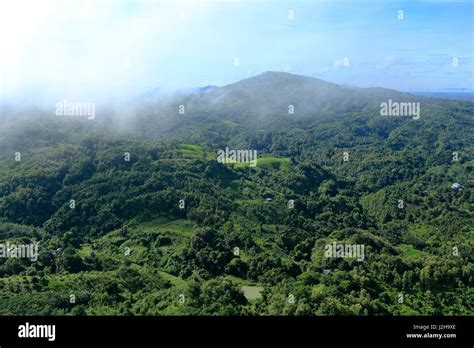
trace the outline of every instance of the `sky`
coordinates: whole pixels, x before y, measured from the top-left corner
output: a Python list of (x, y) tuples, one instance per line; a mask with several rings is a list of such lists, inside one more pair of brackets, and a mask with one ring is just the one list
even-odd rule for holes
[(448, 88), (474, 89), (474, 74), (473, 1), (403, 1), (379, 0), (291, 1), (244, 1), (192, 0), (170, 1), (148, 0), (1, 0), (0, 5), (0, 92), (4, 100), (46, 98), (56, 99), (122, 98), (141, 94), (153, 89), (172, 90), (210, 85), (224, 85), (267, 71), (282, 71), (315, 77), (331, 82), (365, 87), (378, 86), (406, 91), (431, 91)]

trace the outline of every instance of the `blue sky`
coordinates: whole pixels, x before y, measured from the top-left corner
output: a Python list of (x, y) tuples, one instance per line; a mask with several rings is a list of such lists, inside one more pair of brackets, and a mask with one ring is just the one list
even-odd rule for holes
[[(434, 90), (446, 88), (474, 88), (473, 1), (385, 1), (381, 0), (349, 1), (219, 1), (184, 0), (180, 1), (138, 0), (119, 1), (109, 0), (11, 0), (0, 3), (0, 43), (4, 49), (0, 53), (2, 91), (6, 98), (22, 95), (53, 96), (57, 99), (112, 96), (119, 97), (145, 91), (152, 88), (175, 89), (207, 85), (223, 85), (270, 70), (283, 71), (316, 77), (333, 82), (364, 86), (379, 86), (401, 90)], [(452, 66), (455, 57), (459, 65)]]

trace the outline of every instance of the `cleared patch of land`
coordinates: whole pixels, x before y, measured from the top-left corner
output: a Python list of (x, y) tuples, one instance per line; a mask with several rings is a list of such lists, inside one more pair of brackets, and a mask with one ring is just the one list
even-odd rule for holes
[(248, 300), (256, 300), (262, 297), (261, 292), (263, 291), (263, 287), (245, 285), (241, 288), (244, 293), (244, 295), (247, 299)]

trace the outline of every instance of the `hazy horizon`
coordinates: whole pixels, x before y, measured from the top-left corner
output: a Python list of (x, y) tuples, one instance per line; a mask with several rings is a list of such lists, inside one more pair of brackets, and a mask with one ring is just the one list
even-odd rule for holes
[(403, 91), (436, 91), (442, 89), (474, 89), (474, 67), (471, 18), (474, 5), (469, 1), (416, 1), (412, 2), (368, 1), (356, 4), (347, 1), (281, 2), (186, 0), (173, 2), (136, 0), (117, 1), (93, 0), (87, 2), (60, 0), (33, 1), (21, 0), (0, 3), (0, 41), (4, 49), (0, 55), (0, 90), (4, 101), (20, 101), (39, 103), (45, 100), (121, 100), (154, 90), (173, 91), (212, 85), (223, 86), (268, 71), (280, 71), (318, 78), (328, 82), (365, 87), (381, 87)]

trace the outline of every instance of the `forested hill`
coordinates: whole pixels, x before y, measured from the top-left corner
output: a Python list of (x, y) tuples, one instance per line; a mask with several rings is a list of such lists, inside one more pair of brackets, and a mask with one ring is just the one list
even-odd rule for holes
[[(39, 260), (0, 258), (0, 314), (129, 314), (138, 315), (209, 314), (264, 315), (473, 314), (474, 198), (472, 192), (474, 159), (474, 103), (428, 99), (388, 90), (339, 86), (315, 79), (281, 73), (267, 73), (228, 86), (178, 94), (168, 99), (150, 100), (134, 110), (134, 116), (123, 130), (111, 129), (100, 113), (95, 120), (53, 117), (46, 110), (2, 119), (0, 131), (0, 243), (40, 243)], [(258, 150), (258, 166), (217, 163), (217, 151), (225, 148)], [(420, 118), (380, 115), (380, 104), (390, 99), (399, 102), (420, 102)], [(325, 246), (334, 242), (365, 246), (365, 259), (326, 257)]]
[(128, 111), (134, 115), (126, 128), (143, 135), (154, 138), (164, 138), (194, 135), (202, 137), (198, 141), (205, 141), (210, 133), (225, 137), (226, 142), (233, 137), (240, 135), (241, 131), (252, 132), (287, 130), (295, 128), (305, 129), (314, 124), (325, 120), (333, 122), (338, 119), (350, 126), (373, 126), (369, 122), (392, 123), (396, 126), (403, 122), (408, 121), (409, 117), (380, 118), (380, 104), (391, 100), (395, 102), (420, 102), (422, 127), (425, 122), (429, 123), (433, 117), (437, 119), (458, 108), (469, 111), (472, 104), (468, 102), (438, 100), (382, 88), (361, 88), (330, 83), (314, 78), (279, 72), (268, 72), (223, 87), (177, 93), (154, 98), (139, 98)]

